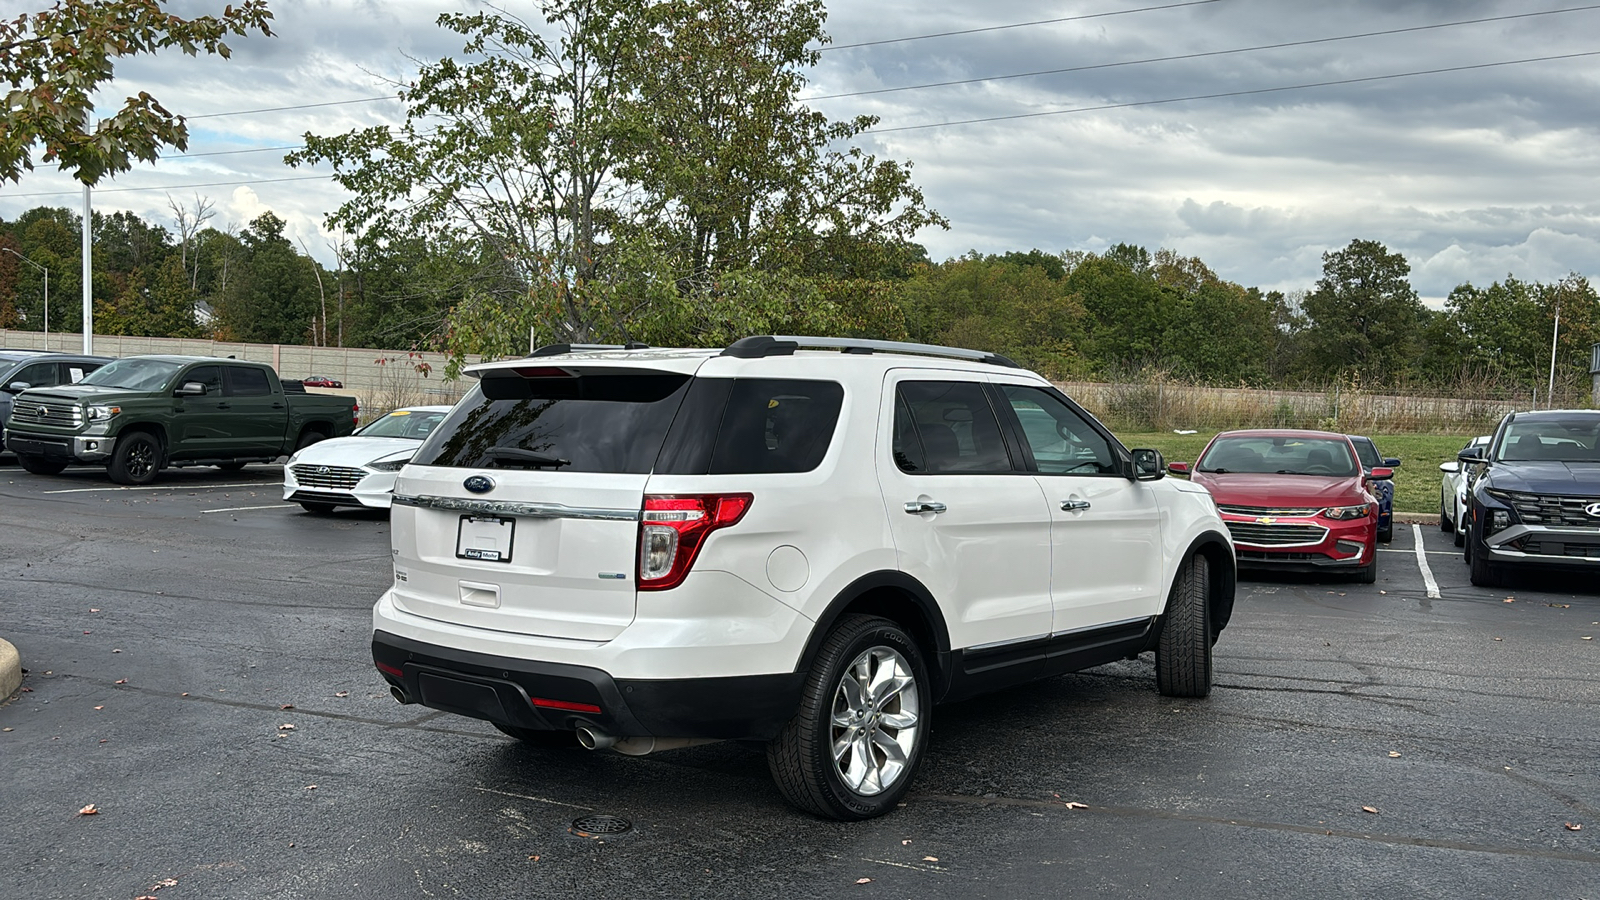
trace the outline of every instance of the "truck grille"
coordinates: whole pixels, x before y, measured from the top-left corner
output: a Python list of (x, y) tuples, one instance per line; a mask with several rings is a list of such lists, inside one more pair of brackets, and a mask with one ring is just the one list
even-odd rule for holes
[(360, 468), (303, 464), (299, 464), (292, 467), (295, 477), (301, 486), (309, 488), (343, 490), (352, 490), (367, 473)]
[(1600, 518), (1587, 515), (1585, 507), (1600, 501), (1600, 497), (1567, 497), (1509, 492), (1504, 492), (1504, 496), (1517, 511), (1519, 517), (1524, 524), (1534, 525), (1586, 527), (1600, 529)]
[(1259, 546), (1284, 546), (1307, 545), (1320, 543), (1328, 534), (1328, 530), (1322, 526), (1308, 525), (1278, 524), (1268, 525), (1256, 523), (1226, 522), (1234, 542)]
[(83, 413), (81, 407), (75, 403), (57, 400), (41, 400), (30, 398), (20, 398), (12, 406), (11, 421), (21, 425), (34, 424), (55, 426), (74, 427), (81, 425)]

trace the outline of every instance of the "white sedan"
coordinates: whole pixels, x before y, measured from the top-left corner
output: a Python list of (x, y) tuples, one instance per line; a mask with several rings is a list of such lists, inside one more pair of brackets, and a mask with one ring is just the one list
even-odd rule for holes
[[(1460, 462), (1453, 460), (1440, 464), (1439, 469), (1443, 474), (1440, 498), (1440, 529), (1446, 533), (1455, 532), (1455, 546), (1463, 546), (1462, 520), (1466, 509), (1466, 474)], [(1474, 438), (1463, 447), (1461, 452), (1471, 449), (1486, 447), (1492, 438), (1488, 434)]]
[(450, 412), (450, 406), (416, 406), (397, 409), (367, 425), (351, 436), (325, 440), (303, 448), (290, 457), (285, 466), (284, 499), (297, 502), (310, 513), (328, 513), (341, 506), (389, 509), (397, 474), (427, 437)]

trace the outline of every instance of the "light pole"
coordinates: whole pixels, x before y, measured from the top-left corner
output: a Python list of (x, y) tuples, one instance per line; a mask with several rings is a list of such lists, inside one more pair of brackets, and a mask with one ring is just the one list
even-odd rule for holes
[(49, 269), (23, 255), (14, 249), (7, 247), (2, 248), (16, 257), (40, 270), (44, 273), (44, 326), (43, 330), (45, 342), (45, 349), (48, 350), (49, 302)]

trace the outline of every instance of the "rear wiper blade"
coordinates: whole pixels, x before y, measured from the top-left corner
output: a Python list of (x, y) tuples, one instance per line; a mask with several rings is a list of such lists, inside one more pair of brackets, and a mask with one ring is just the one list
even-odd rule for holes
[(518, 448), (506, 447), (493, 447), (488, 452), (488, 456), (497, 465), (508, 465), (530, 468), (550, 467), (559, 468), (572, 464), (570, 460), (549, 456)]

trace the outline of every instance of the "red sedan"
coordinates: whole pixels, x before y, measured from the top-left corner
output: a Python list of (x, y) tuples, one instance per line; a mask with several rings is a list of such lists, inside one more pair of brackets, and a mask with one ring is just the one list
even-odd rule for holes
[(1391, 468), (1378, 467), (1365, 477), (1355, 449), (1345, 434), (1294, 430), (1247, 430), (1219, 433), (1207, 446), (1191, 471), (1186, 463), (1173, 463), (1168, 470), (1187, 475), (1211, 493), (1232, 536), (1240, 566), (1296, 571), (1349, 570), (1365, 583), (1376, 581), (1376, 542), (1378, 503), (1369, 482), (1393, 477)]
[(309, 387), (332, 388), (343, 388), (342, 382), (341, 382), (326, 376), (312, 375), (302, 379), (302, 384)]

